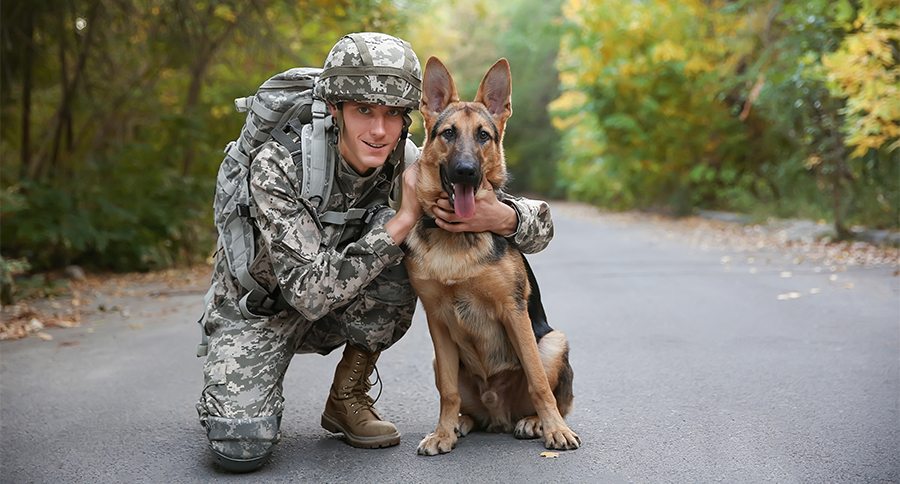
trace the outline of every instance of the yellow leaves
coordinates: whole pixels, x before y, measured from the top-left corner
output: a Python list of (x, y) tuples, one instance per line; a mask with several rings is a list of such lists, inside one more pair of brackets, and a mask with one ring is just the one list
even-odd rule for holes
[(807, 169), (814, 169), (820, 165), (821, 165), (823, 161), (821, 157), (817, 154), (812, 154), (805, 160), (804, 165)]
[(570, 90), (562, 93), (560, 97), (550, 103), (549, 107), (552, 112), (568, 112), (580, 110), (588, 100), (588, 98), (582, 91)]
[(584, 8), (584, 2), (580, 0), (570, 0), (562, 6), (562, 12), (564, 17), (568, 20), (573, 22), (577, 22), (582, 16), (582, 12)]
[(541, 452), (540, 456), (546, 458), (556, 458), (560, 457), (558, 452), (544, 451), (545, 452)]
[(687, 74), (692, 75), (714, 71), (716, 66), (706, 58), (700, 55), (692, 55), (685, 64), (684, 69)]
[(658, 63), (672, 61), (683, 61), (687, 56), (685, 49), (681, 46), (676, 44), (670, 40), (667, 39), (656, 45), (652, 50), (651, 57), (653, 61)]
[(570, 71), (564, 71), (559, 74), (559, 80), (561, 88), (572, 88), (577, 86), (578, 76), (574, 72)]
[(215, 119), (221, 119), (231, 115), (234, 111), (233, 106), (231, 105), (214, 105), (210, 110), (211, 116)]
[(896, 149), (900, 142), (900, 68), (894, 60), (890, 43), (900, 41), (900, 29), (883, 27), (870, 22), (869, 18), (861, 13), (857, 19), (859, 31), (846, 35), (838, 51), (823, 56), (822, 63), (830, 90), (834, 95), (847, 99), (845, 127), (847, 145), (853, 148), (851, 156), (860, 158), (870, 150), (885, 147), (889, 150)]
[(236, 23), (237, 17), (233, 9), (228, 5), (223, 4), (219, 4), (214, 7), (213, 15), (217, 18), (227, 21), (229, 23)]

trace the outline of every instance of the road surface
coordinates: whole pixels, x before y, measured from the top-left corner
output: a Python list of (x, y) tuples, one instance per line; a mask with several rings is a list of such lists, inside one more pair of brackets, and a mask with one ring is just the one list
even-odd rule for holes
[(201, 387), (201, 360), (194, 356), (203, 287), (169, 288), (148, 284), (119, 294), (95, 293), (92, 304), (114, 309), (89, 313), (78, 328), (51, 330), (52, 342), (33, 337), (0, 344), (0, 481), (5, 482), (208, 482), (212, 481), (337, 482), (900, 482), (900, 283), (895, 264), (862, 267), (837, 263), (773, 245), (700, 237), (674, 223), (638, 216), (601, 215), (576, 206), (555, 207), (556, 236), (548, 250), (529, 258), (540, 282), (551, 325), (568, 334), (575, 377), (575, 408), (568, 420), (584, 441), (583, 448), (546, 459), (540, 441), (519, 441), (508, 435), (475, 433), (461, 440), (453, 453), (434, 457), (416, 456), (416, 444), (437, 423), (438, 399), (431, 370), (431, 342), (420, 310), (408, 335), (380, 358), (379, 367), (384, 386), (377, 407), (404, 432), (400, 446), (377, 451), (353, 449), (319, 427), (319, 418), (338, 356), (297, 355), (286, 376), (283, 439), (268, 467), (244, 478), (227, 474), (214, 466), (193, 406)]

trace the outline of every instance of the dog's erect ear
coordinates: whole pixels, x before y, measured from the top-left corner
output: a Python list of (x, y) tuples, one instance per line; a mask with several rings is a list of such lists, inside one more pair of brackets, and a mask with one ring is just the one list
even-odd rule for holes
[(430, 57), (427, 61), (423, 77), (422, 96), (420, 109), (426, 121), (436, 118), (450, 103), (459, 101), (457, 90), (449, 72), (442, 62), (435, 57)]
[(480, 84), (475, 100), (476, 102), (484, 104), (499, 124), (503, 124), (512, 113), (511, 104), (511, 76), (509, 64), (505, 58), (501, 58), (488, 70)]

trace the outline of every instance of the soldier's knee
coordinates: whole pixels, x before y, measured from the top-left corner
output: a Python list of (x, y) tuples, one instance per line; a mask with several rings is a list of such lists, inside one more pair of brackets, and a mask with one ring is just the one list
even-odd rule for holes
[(233, 472), (248, 472), (256, 470), (266, 463), (275, 445), (279, 439), (280, 416), (272, 416), (248, 418), (227, 418), (208, 415), (200, 421), (206, 427), (210, 448), (217, 463), (226, 470)]

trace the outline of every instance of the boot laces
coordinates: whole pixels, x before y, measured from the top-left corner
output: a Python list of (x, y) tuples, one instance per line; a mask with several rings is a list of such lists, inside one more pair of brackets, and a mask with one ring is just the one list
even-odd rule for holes
[[(356, 406), (354, 405), (362, 399), (362, 407), (354, 409), (354, 415), (364, 408), (368, 408), (374, 411), (374, 406), (382, 394), (383, 387), (383, 383), (378, 370), (377, 365), (373, 365), (373, 369), (376, 375), (376, 380), (374, 383), (369, 380), (369, 375), (365, 375), (359, 382), (357, 394), (359, 398), (356, 402), (351, 403), (351, 406)], [(378, 385), (378, 393), (374, 399), (369, 395), (369, 392), (374, 385)]]

